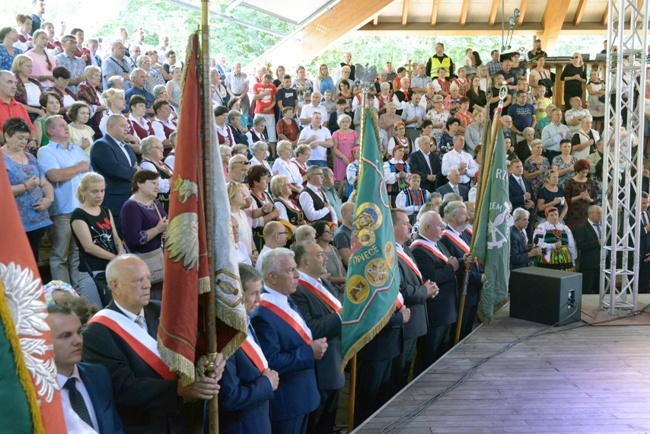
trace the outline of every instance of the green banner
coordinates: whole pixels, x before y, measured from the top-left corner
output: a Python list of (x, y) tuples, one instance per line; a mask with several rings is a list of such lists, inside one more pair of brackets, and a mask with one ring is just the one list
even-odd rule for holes
[(379, 148), (375, 114), (373, 110), (366, 109), (362, 126), (362, 141), (359, 178), (356, 196), (352, 238), (342, 318), (342, 349), (344, 358), (342, 367), (382, 329), (394, 311), (399, 289), (400, 277), (397, 268), (396, 253), (389, 201), (383, 176), (383, 166)]
[(509, 228), (508, 224), (510, 213), (509, 204), (508, 175), (506, 162), (504, 136), (501, 128), (499, 128), (495, 145), (492, 154), (492, 159), (486, 184), (483, 189), (482, 202), (475, 227), (475, 237), (473, 253), (484, 266), (486, 278), (481, 293), (481, 298), (479, 304), (479, 314), (485, 323), (490, 323), (496, 306), (507, 298), (508, 291), (510, 250), (509, 239)]

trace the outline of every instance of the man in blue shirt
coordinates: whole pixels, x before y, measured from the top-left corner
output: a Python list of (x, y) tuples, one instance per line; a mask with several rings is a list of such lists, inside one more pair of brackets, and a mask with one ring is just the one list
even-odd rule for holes
[(511, 116), (513, 124), (512, 129), (518, 136), (523, 136), (523, 130), (528, 127), (534, 128), (536, 123), (535, 109), (533, 105), (526, 103), (527, 91), (519, 90), (516, 94), (516, 102), (509, 107), (508, 111), (508, 115)]
[(131, 72), (130, 77), (132, 85), (125, 93), (125, 99), (127, 103), (127, 108), (122, 112), (127, 114), (128, 110), (129, 102), (132, 96), (137, 95), (141, 96), (145, 99), (146, 113), (148, 115), (153, 115), (153, 110), (152, 106), (155, 100), (154, 95), (145, 89), (147, 74), (143, 69), (137, 68)]
[(58, 115), (49, 117), (45, 123), (45, 130), (50, 139), (49, 144), (39, 149), (38, 154), (38, 160), (48, 179), (53, 184), (55, 200), (49, 211), (53, 225), (50, 232), (50, 238), (52, 245), (52, 250), (50, 260), (50, 267), (53, 280), (61, 280), (76, 286), (79, 281), (79, 253), (72, 236), (70, 218), (73, 210), (80, 206), (76, 196), (77, 189), (83, 176), (89, 169), (89, 159), (86, 153), (79, 147), (71, 143), (68, 125), (62, 116)]

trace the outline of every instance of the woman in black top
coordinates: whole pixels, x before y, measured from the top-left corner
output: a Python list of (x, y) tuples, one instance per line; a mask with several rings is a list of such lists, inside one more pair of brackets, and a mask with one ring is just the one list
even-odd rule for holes
[(563, 71), (561, 76), (561, 80), (564, 81), (564, 96), (565, 108), (571, 108), (570, 99), (575, 96), (582, 98), (583, 86), (586, 82), (586, 67), (583, 62), (582, 57), (579, 53), (574, 53), (572, 57), (572, 63), (566, 66)]

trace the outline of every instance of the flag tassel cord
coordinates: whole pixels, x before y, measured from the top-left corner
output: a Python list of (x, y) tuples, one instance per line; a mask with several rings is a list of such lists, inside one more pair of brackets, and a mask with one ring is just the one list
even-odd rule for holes
[[(501, 113), (498, 110), (490, 130), (489, 125), (489, 114), (486, 113), (486, 131), (491, 131), (488, 149), (482, 148), (481, 150), (483, 165), (481, 172), (481, 176), (477, 184), (477, 197), (475, 209), (475, 215), (480, 217), (485, 197), (484, 193), (488, 180), (493, 159), (498, 128), (500, 124)], [(473, 260), (466, 263), (460, 302), (459, 304), (458, 319), (456, 325), (453, 346), (459, 342), (463, 322), (462, 320), (466, 302), (469, 280), (469, 274)], [(472, 240), (470, 246), (470, 256), (473, 257), (474, 247), (476, 236), (472, 236)]]

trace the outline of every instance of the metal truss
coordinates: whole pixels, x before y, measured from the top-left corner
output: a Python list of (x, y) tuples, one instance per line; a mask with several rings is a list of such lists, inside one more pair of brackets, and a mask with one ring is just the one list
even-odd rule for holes
[[(608, 309), (613, 316), (616, 309), (635, 310), (637, 305), (640, 252), (638, 248), (642, 226), (640, 215), (641, 189), (643, 169), (644, 108), (646, 72), (646, 55), (648, 23), (648, 2), (635, 0), (610, 0), (608, 10), (608, 27), (606, 77), (607, 110), (605, 115), (602, 199), (603, 217), (603, 248), (601, 252), (600, 309)], [(624, 127), (627, 134), (622, 133)]]

